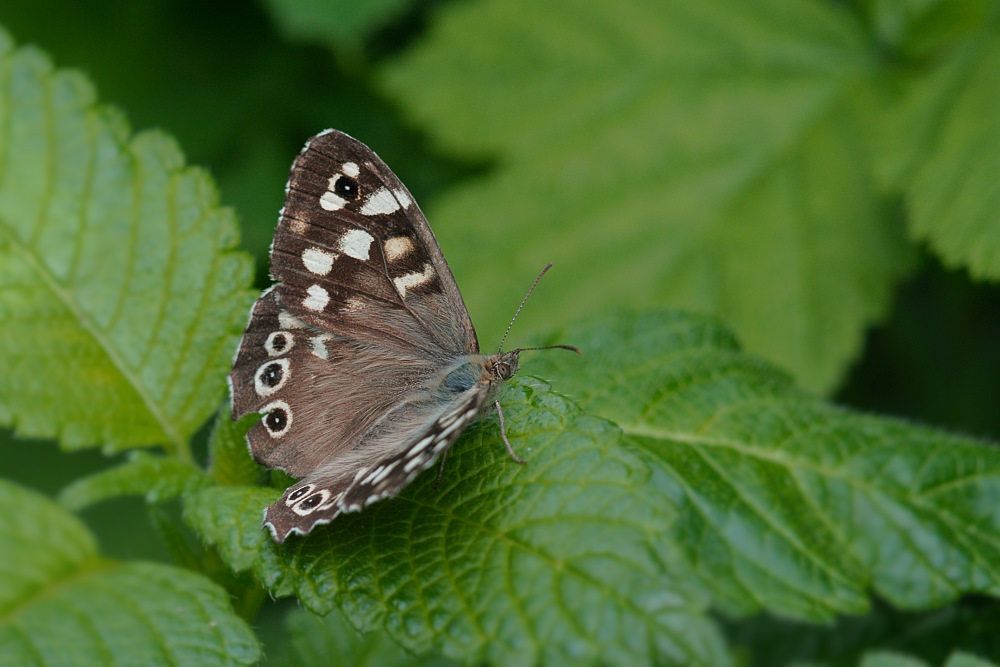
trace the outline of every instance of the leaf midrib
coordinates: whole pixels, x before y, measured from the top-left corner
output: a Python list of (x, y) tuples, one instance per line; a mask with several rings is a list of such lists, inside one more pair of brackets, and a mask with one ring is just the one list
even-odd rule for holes
[(37, 256), (21, 243), (10, 231), (10, 225), (5, 221), (0, 227), (0, 231), (16, 252), (29, 264), (45, 285), (63, 304), (79, 324), (93, 339), (106, 355), (108, 359), (141, 400), (160, 427), (176, 455), (183, 461), (192, 462), (191, 455), (186, 446), (186, 441), (175, 428), (134, 372), (127, 366), (110, 341), (78, 304), (71, 294), (39, 260)]

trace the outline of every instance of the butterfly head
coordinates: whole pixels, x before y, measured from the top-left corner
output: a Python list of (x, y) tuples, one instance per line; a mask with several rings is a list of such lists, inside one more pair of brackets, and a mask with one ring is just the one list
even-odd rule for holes
[(494, 376), (499, 380), (505, 381), (511, 379), (517, 372), (519, 368), (519, 356), (520, 350), (514, 350), (509, 352), (501, 352), (494, 355), (491, 361), (491, 366)]

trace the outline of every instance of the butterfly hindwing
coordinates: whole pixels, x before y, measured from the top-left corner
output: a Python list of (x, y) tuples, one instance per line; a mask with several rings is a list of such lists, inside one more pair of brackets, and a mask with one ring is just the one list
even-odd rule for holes
[(422, 431), (415, 431), (412, 420), (389, 420), (389, 428), (377, 435), (385, 443), (398, 443), (385, 449), (392, 454), (376, 457), (366, 456), (360, 451), (335, 465), (320, 469), (288, 488), (280, 499), (266, 509), (264, 522), (277, 542), (282, 542), (291, 533), (306, 534), (317, 525), (330, 522), (341, 513), (356, 512), (373, 503), (396, 494), (449, 448), (468, 424), (476, 417), (487, 397), (488, 387), (486, 383), (480, 383), (444, 406)]

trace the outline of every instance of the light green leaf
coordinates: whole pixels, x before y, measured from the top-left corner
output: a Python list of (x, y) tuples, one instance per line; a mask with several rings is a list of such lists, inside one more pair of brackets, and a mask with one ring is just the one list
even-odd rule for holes
[(996, 663), (964, 652), (954, 652), (945, 664), (945, 667), (996, 667)]
[(92, 536), (79, 521), (42, 496), (0, 480), (0, 575), (5, 585), (0, 587), (0, 665), (251, 665), (261, 657), (258, 644), (248, 626), (232, 612), (226, 593), (207, 579), (178, 568), (148, 563), (117, 563), (100, 559)]
[(435, 655), (415, 657), (406, 653), (390, 640), (384, 632), (373, 632), (361, 635), (349, 625), (339, 611), (334, 611), (324, 617), (318, 616), (304, 609), (296, 609), (288, 615), (286, 621), (290, 644), (287, 654), (271, 662), (277, 667), (327, 667), (331, 665), (340, 665), (357, 667), (448, 667), (457, 664)]
[(97, 106), (91, 85), (78, 73), (55, 70), (44, 55), (34, 48), (15, 49), (7, 35), (0, 32), (0, 350), (5, 371), (0, 377), (0, 423), (13, 425), (21, 436), (57, 437), (66, 448), (100, 443), (111, 450), (160, 442), (185, 457), (189, 436), (203, 423), (224, 392), (223, 376), (253, 295), (244, 290), (250, 281), (250, 261), (235, 249), (238, 232), (230, 211), (218, 207), (214, 186), (205, 173), (186, 167), (175, 143), (161, 133), (149, 132), (130, 138), (123, 118), (112, 110)]
[(221, 488), (201, 491), (186, 504), (187, 519), (237, 569), (252, 568), (276, 595), (294, 592), (311, 611), (324, 614), (340, 605), (355, 626), (369, 631), (381, 627), (415, 654), (434, 649), (456, 659), (497, 663), (523, 662), (552, 665), (602, 660), (610, 664), (633, 664), (658, 660), (665, 664), (728, 665), (722, 642), (699, 597), (670, 575), (662, 540), (673, 518), (665, 499), (649, 483), (650, 470), (633, 455), (618, 446), (618, 431), (611, 424), (588, 417), (538, 383), (520, 382), (502, 397), (512, 444), (530, 462), (522, 468), (508, 459), (493, 419), (469, 428), (451, 452), (440, 489), (432, 488), (437, 471), (428, 471), (395, 498), (378, 503), (362, 513), (342, 516), (303, 539), (293, 538), (283, 546), (274, 545), (260, 526), (262, 507), (281, 496), (277, 491)]
[(412, 4), (413, 0), (369, 0), (365, 2), (358, 2), (339, 0), (268, 0), (265, 4), (280, 27), (291, 37), (323, 42), (341, 50), (346, 47), (355, 48), (372, 32), (398, 16)]
[(860, 663), (860, 667), (929, 667), (928, 663), (918, 659), (911, 657), (894, 653), (880, 651), (867, 654)]
[(935, 61), (935, 67), (915, 81), (894, 117), (894, 121), (885, 134), (885, 172), (903, 188), (911, 215), (910, 226), (915, 236), (926, 241), (948, 266), (967, 268), (975, 278), (1000, 280), (1000, 181), (997, 177), (997, 164), (1000, 159), (1000, 122), (995, 111), (1000, 102), (1000, 90), (996, 84), (1000, 74), (1000, 31), (992, 25), (954, 44)]
[(60, 495), (59, 501), (68, 509), (79, 510), (106, 499), (124, 495), (141, 495), (150, 503), (163, 502), (192, 492), (208, 485), (212, 482), (201, 470), (187, 462), (141, 452), (134, 452), (124, 464), (79, 480), (64, 489)]
[[(612, 304), (668, 304), (716, 312), (732, 323), (750, 348), (790, 368), (809, 389), (830, 389), (858, 352), (866, 327), (885, 314), (894, 285), (909, 267), (912, 251), (875, 190), (866, 136), (880, 88), (871, 85), (880, 66), (861, 26), (837, 3), (650, 0), (621, 3), (533, 2), (526, 0), (488, 0), (446, 5), (426, 37), (385, 73), (385, 87), (442, 143), (455, 153), (492, 158), (497, 166), (489, 176), (447, 193), (427, 209), (465, 294), (479, 331), (495, 341), (535, 272), (548, 260), (556, 265), (526, 311), (524, 327), (543, 316), (547, 325)], [(484, 263), (482, 252), (448, 252), (449, 247), (502, 249)]]
[(625, 442), (660, 473), (653, 478), (680, 516), (668, 533), (691, 573), (723, 609), (742, 614), (767, 609), (785, 616), (818, 620), (865, 611), (870, 588), (901, 609), (926, 609), (945, 604), (968, 592), (1000, 594), (1000, 448), (897, 421), (851, 413), (804, 395), (764, 362), (738, 351), (730, 337), (711, 321), (670, 313), (655, 312), (585, 322), (559, 334), (558, 339), (582, 347), (587, 364), (568, 363), (552, 354), (521, 364), (527, 370), (540, 370), (592, 412), (615, 421), (626, 432)]

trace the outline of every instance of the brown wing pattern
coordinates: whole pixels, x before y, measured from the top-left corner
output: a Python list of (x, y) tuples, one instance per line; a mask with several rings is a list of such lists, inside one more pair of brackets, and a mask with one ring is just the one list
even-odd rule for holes
[(492, 383), (481, 366), (469, 362), (479, 351), (475, 333), (452, 275), (425, 218), (405, 187), (371, 149), (342, 133), (330, 130), (314, 137), (294, 162), (271, 252), (272, 276), (280, 282), (263, 294), (254, 307), (230, 374), (234, 419), (255, 411), (266, 414), (246, 435), (255, 460), (303, 479), (267, 510), (266, 522), (278, 542), (294, 531), (301, 534), (345, 511), (354, 511), (382, 497), (395, 494), (453, 442), (486, 400)]
[(478, 353), (475, 333), (457, 286), (423, 214), (403, 184), (368, 147), (342, 133), (331, 130), (312, 139), (293, 164), (282, 211), (271, 252), (271, 268), (274, 279), (280, 281), (279, 298), (286, 309), (319, 329), (382, 347), (426, 349), (432, 347), (452, 353)]

